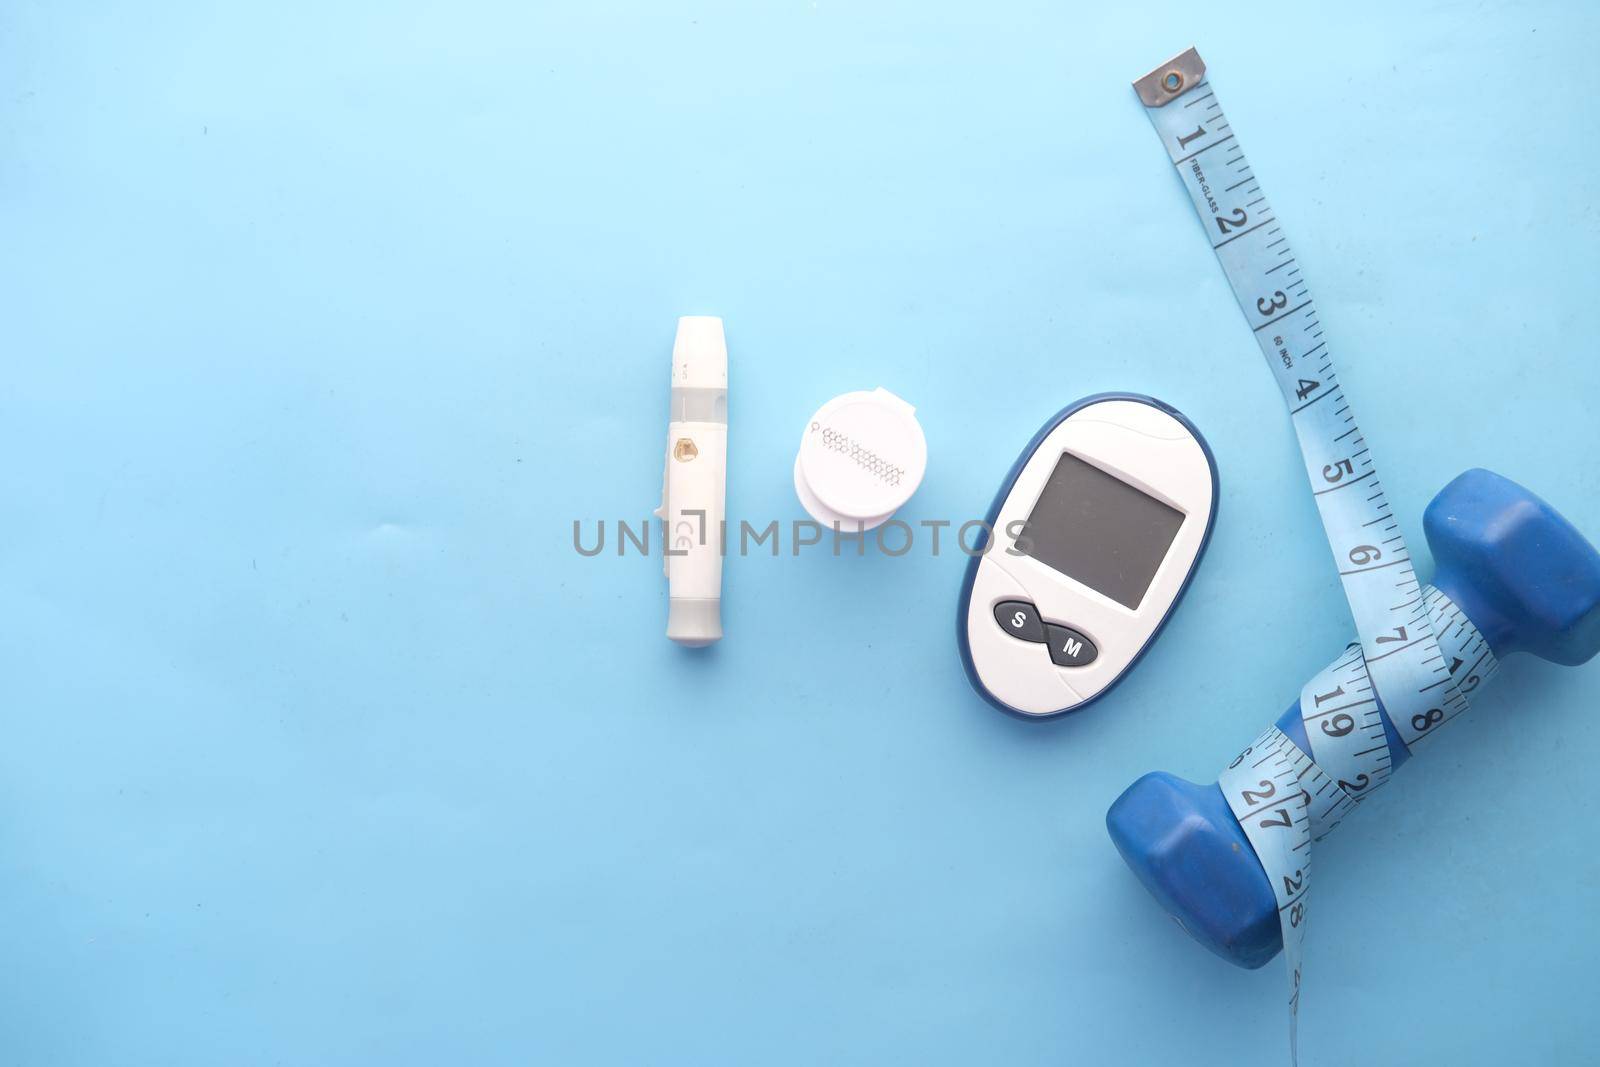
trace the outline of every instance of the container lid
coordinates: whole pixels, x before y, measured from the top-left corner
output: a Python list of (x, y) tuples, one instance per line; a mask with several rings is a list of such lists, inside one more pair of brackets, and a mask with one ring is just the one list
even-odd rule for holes
[(927, 454), (925, 437), (911, 405), (886, 389), (845, 393), (827, 402), (806, 422), (795, 466), (795, 487), (802, 503), (817, 521), (830, 526), (837, 522), (842, 529), (870, 529), (886, 521), (915, 492), (925, 474)]

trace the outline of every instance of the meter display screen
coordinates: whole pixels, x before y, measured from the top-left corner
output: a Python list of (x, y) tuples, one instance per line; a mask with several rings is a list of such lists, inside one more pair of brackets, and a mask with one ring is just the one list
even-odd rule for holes
[(1183, 522), (1184, 513), (1069, 453), (1062, 454), (1026, 521), (1026, 527), (1016, 549), (1132, 610), (1138, 607)]

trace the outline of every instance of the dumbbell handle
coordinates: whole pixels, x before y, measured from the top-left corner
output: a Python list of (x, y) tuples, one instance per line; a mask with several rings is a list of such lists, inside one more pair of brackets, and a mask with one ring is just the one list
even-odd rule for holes
[[(1446, 663), (1462, 658), (1456, 685), (1470, 695), (1491, 675), (1494, 659), (1519, 650), (1565, 665), (1581, 664), (1600, 650), (1600, 553), (1553, 509), (1517, 484), (1486, 471), (1470, 470), (1456, 479), (1431, 502), (1423, 521), (1438, 569), (1435, 586), (1424, 590)], [(1157, 771), (1136, 781), (1107, 812), (1108, 831), (1131, 869), (1182, 928), (1214, 952), (1244, 967), (1260, 967), (1283, 948), (1274, 888), (1217, 784), (1200, 785)], [(1276, 725), (1304, 753), (1311, 754), (1300, 701), (1293, 702)], [(1378, 697), (1378, 703), (1394, 770), (1410, 756)]]
[[(1444, 662), (1457, 666), (1452, 676), (1461, 695), (1470, 699), (1475, 696), (1482, 684), (1494, 676), (1508, 635), (1502, 630), (1493, 632), (1500, 642), (1500, 648), (1447, 593), (1430, 584), (1421, 591)], [(1298, 699), (1284, 713), (1274, 725), (1308, 755), (1314, 755), (1306, 730), (1305, 710)], [(1400, 737), (1379, 694), (1376, 702), (1391, 757), (1390, 772), (1397, 769), (1410, 758), (1411, 753)], [(1355, 646), (1347, 646), (1346, 650), (1327, 669), (1332, 672), (1351, 655)]]

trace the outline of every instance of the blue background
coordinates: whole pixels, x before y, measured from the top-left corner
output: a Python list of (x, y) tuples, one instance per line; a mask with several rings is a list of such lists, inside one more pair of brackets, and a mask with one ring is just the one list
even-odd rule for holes
[[(1128, 81), (1195, 42), (1320, 297), (1332, 345), (1418, 555), (1422, 506), (1457, 471), (1483, 464), (1522, 481), (1600, 535), (1593, 294), (1600, 258), (1593, 58), (1600, 18), (1580, 3), (1217, 7), (1163, 3), (343, 4), (12, 3), (0, 20), (0, 352), (0, 715), (0, 1061), (19, 1064), (1282, 1063), (1283, 970), (1238, 971), (1191, 944), (1139, 889), (1105, 837), (1104, 809), (1135, 776), (1158, 767), (1208, 781), (1343, 643), (1349, 624), (1276, 391)], [(699, 655), (668, 645), (659, 558), (577, 555), (571, 522), (645, 518), (658, 499), (673, 318), (725, 315), (732, 354), (731, 508), (736, 519), (800, 518), (790, 471), (803, 420), (835, 392), (885, 385), (919, 406), (932, 463), (904, 519), (977, 517), (1028, 435), (1067, 402), (1104, 389), (1147, 391), (1185, 410), (1210, 438), (1224, 487), (1211, 551), (1162, 641), (1113, 695), (1078, 717), (1035, 725), (1000, 716), (966, 686), (952, 630), (963, 557), (752, 556), (726, 566), (726, 642)], [(1579, 1061), (1590, 1056), (1600, 930), (1594, 763), (1600, 670), (1511, 661), (1477, 709), (1320, 852), (1301, 1037), (1305, 1063)]]

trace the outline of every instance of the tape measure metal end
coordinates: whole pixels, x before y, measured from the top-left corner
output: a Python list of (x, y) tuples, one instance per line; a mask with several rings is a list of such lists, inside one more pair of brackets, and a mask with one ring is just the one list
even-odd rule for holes
[(1190, 47), (1135, 81), (1133, 86), (1142, 103), (1147, 107), (1154, 108), (1162, 106), (1198, 85), (1203, 80), (1206, 70), (1205, 63), (1194, 48)]

